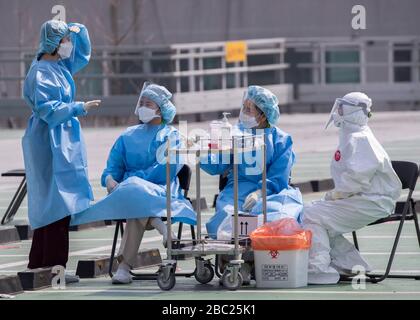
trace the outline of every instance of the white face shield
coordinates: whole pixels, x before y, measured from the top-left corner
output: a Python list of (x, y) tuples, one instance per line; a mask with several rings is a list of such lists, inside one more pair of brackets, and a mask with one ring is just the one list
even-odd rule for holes
[(135, 112), (133, 112), (137, 115), (139, 115), (139, 113), (138, 111), (141, 106), (141, 99), (145, 90), (148, 86), (152, 84), (153, 83), (149, 81), (145, 81), (142, 87), (142, 89), (139, 96), (136, 106)]
[(333, 121), (338, 123), (338, 126), (345, 121), (346, 116), (357, 112), (362, 111), (368, 119), (370, 116), (370, 107), (366, 103), (361, 101), (357, 102), (352, 101), (342, 98), (337, 98), (334, 104), (330, 113), (329, 118), (326, 124), (325, 129), (329, 128), (328, 127)]

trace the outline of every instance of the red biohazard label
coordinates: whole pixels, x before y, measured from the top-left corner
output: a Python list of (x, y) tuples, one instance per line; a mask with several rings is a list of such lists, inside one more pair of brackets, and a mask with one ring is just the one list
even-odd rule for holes
[(278, 255), (278, 251), (271, 250), (270, 253), (272, 259), (276, 259)]
[(335, 161), (340, 161), (341, 157), (341, 153), (338, 149), (335, 153), (334, 157)]

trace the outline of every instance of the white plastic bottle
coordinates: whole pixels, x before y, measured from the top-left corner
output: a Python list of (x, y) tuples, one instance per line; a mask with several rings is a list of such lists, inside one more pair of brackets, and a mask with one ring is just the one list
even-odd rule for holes
[(228, 149), (232, 146), (231, 145), (232, 125), (229, 122), (227, 115), (229, 115), (231, 114), (227, 112), (223, 112), (223, 116), (221, 128), (221, 135), (222, 141), (221, 146), (222, 144), (222, 149)]

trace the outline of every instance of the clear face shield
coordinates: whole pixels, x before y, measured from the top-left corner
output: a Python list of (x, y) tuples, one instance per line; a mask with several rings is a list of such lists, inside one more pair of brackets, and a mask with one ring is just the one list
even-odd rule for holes
[(366, 103), (362, 102), (355, 102), (341, 98), (337, 98), (333, 106), (331, 111), (327, 122), (325, 126), (326, 130), (332, 122), (333, 122), (335, 117), (342, 118), (351, 114), (359, 111), (362, 110), (367, 117), (370, 117), (370, 109)]
[(144, 102), (145, 99), (144, 98), (142, 102), (142, 100), (143, 94), (145, 90), (148, 86), (152, 84), (152, 82), (150, 81), (145, 81), (143, 84), (139, 97), (137, 102), (135, 112), (133, 112), (137, 115), (139, 115), (139, 108), (142, 106), (141, 103)]

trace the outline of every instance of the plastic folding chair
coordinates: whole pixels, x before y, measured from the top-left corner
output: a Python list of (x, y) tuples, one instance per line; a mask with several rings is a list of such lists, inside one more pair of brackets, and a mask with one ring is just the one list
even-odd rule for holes
[[(386, 269), (384, 274), (366, 274), (367, 278), (366, 281), (374, 283), (380, 282), (388, 278), (407, 278), (420, 280), (420, 275), (398, 274), (390, 274), (390, 272), (401, 234), (404, 223), (407, 220), (414, 220), (415, 227), (419, 245), (420, 247), (420, 232), (418, 219), (415, 207), (415, 202), (412, 197), (419, 175), (419, 167), (416, 163), (404, 161), (392, 161), (392, 165), (396, 173), (401, 181), (403, 190), (408, 188), (408, 194), (405, 202), (397, 202), (395, 212), (384, 218), (378, 220), (368, 225), (370, 226), (392, 221), (400, 221), (396, 235), (387, 265)], [(356, 231), (352, 232), (355, 247), (359, 250)], [(352, 279), (352, 277), (343, 277), (339, 280), (344, 281)]]

